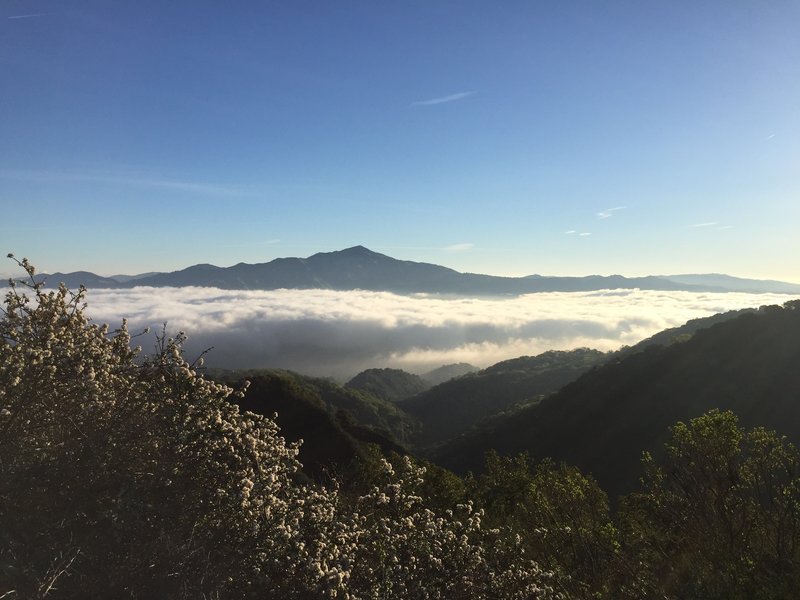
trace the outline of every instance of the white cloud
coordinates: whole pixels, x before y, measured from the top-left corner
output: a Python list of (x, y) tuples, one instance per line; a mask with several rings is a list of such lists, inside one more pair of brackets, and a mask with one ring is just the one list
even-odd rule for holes
[[(123, 317), (129, 318), (131, 332), (150, 326), (156, 331), (167, 321), (170, 331), (184, 330), (188, 335), (187, 356), (191, 361), (205, 349), (214, 346), (207, 358), (208, 366), (253, 368), (278, 367), (343, 378), (369, 367), (393, 366), (420, 372), (448, 363), (466, 361), (483, 367), (508, 358), (555, 349), (569, 349), (583, 346), (612, 350), (688, 320), (731, 309), (781, 303), (789, 299), (783, 294), (702, 293), (623, 290), (571, 293), (539, 293), (504, 299), (443, 297), (428, 295), (403, 296), (384, 292), (313, 290), (248, 291), (190, 287), (186, 288), (142, 288), (89, 291), (87, 312), (95, 321), (117, 326)], [(147, 351), (153, 349), (153, 336), (136, 339)]]
[(624, 206), (619, 206), (606, 209), (597, 213), (597, 217), (600, 219), (606, 219), (612, 217), (615, 212), (623, 210), (627, 207)]
[(31, 13), (29, 14), (25, 14), (9, 16), (8, 15), (7, 19), (24, 19), (33, 18), (50, 15), (52, 13)]
[(475, 94), (475, 91), (465, 91), (441, 97), (434, 98), (426, 100), (412, 102), (411, 106), (426, 106), (442, 104), (460, 100)]
[(589, 232), (582, 232), (578, 234), (579, 236), (584, 237), (590, 236), (593, 235)]
[(442, 248), (446, 251), (451, 252), (462, 252), (470, 250), (475, 246), (471, 243), (458, 243)]
[(710, 227), (718, 225), (718, 222), (714, 221), (710, 222), (706, 222), (698, 223), (690, 225), (690, 227), (695, 228), (701, 228)]
[(690, 225), (691, 228), (708, 228), (719, 231), (733, 229), (735, 226), (727, 224), (722, 224), (716, 221), (699, 223)]
[(569, 231), (565, 231), (565, 235), (572, 235), (577, 233), (577, 231), (575, 230), (567, 230)]

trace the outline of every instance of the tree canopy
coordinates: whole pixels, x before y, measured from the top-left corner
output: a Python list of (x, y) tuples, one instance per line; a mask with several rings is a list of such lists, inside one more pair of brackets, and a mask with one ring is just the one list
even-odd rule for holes
[(124, 320), (117, 330), (93, 323), (85, 314), (84, 289), (45, 291), (33, 280), (34, 268), (22, 259), (31, 283), (11, 282), (0, 322), (0, 596), (4, 598), (247, 598), (542, 598), (550, 596), (547, 574), (495, 531), (481, 527), (481, 514), (468, 503), (437, 513), (426, 507), (415, 490), (424, 482), (425, 470), (406, 458), (398, 468), (384, 462), (382, 478), (364, 494), (350, 500), (334, 485), (326, 487), (298, 482), (297, 445), (285, 443), (273, 419), (241, 411), (229, 398), (234, 390), (201, 377), (182, 355), (183, 335), (158, 337), (157, 352), (145, 356), (134, 346)]

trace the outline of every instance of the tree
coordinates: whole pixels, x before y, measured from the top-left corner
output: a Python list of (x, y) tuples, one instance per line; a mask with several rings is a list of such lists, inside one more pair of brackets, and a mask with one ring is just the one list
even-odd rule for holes
[(501, 457), (491, 450), (487, 455), (484, 473), (471, 481), (471, 492), (485, 511), (490, 526), (507, 528), (511, 533), (520, 535), (521, 545), (538, 562), (555, 573), (554, 587), (571, 598), (586, 598), (603, 597), (617, 564), (619, 551), (618, 532), (612, 520), (607, 497), (594, 480), (584, 475), (575, 467), (555, 463), (548, 459), (535, 464), (525, 453), (514, 457)]
[(679, 423), (672, 428), (663, 463), (659, 465), (649, 453), (644, 456), (644, 490), (627, 498), (621, 511), (630, 567), (622, 587), (629, 597), (655, 596), (671, 598), (793, 598), (800, 584), (800, 454), (794, 446), (773, 432), (760, 428), (745, 432), (732, 412), (714, 410), (687, 423)]
[(491, 545), (498, 534), (481, 528), (480, 515), (464, 506), (463, 514), (437, 514), (423, 505), (415, 491), (425, 472), (409, 463), (397, 472), (387, 467), (384, 482), (353, 502), (339, 494), (336, 484), (326, 487), (297, 482), (297, 445), (286, 445), (272, 419), (241, 411), (228, 399), (234, 390), (201, 377), (182, 355), (183, 334), (158, 336), (157, 352), (145, 357), (132, 343), (125, 321), (117, 331), (92, 323), (85, 313), (84, 288), (73, 294), (63, 286), (49, 293), (34, 281), (34, 268), (24, 259), (17, 263), (26, 270), (31, 283), (11, 282), (0, 322), (0, 598), (247, 598), (458, 598), (548, 598), (548, 574), (506, 544)]

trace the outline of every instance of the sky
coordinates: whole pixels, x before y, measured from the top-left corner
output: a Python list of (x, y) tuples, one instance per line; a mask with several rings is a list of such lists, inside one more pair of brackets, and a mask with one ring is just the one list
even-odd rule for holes
[(437, 263), (463, 271), (508, 275), (668, 274), (716, 272), (800, 282), (800, 3), (795, 1), (509, 2), (397, 1), (120, 2), (3, 0), (0, 4), (0, 250), (28, 257), (44, 272), (86, 270), (105, 275), (173, 270), (204, 262), (224, 266), (362, 245), (397, 258)]

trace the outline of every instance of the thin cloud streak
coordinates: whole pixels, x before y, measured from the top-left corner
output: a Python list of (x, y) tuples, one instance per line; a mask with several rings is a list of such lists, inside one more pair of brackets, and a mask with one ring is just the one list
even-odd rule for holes
[(448, 252), (462, 252), (471, 250), (474, 246), (474, 243), (458, 243), (442, 248)]
[(428, 106), (442, 104), (461, 100), (476, 93), (473, 91), (465, 91), (441, 97), (425, 100), (412, 102), (410, 106)]
[[(589, 347), (610, 351), (691, 319), (734, 309), (786, 302), (785, 294), (706, 293), (618, 290), (572, 293), (542, 293), (502, 299), (441, 297), (423, 294), (404, 296), (383, 292), (315, 290), (246, 291), (188, 287), (90, 290), (88, 314), (97, 322), (106, 322), (115, 328), (125, 316), (133, 333), (148, 326), (157, 330), (166, 321), (170, 332), (182, 330), (188, 334), (187, 357), (192, 359), (211, 346), (215, 348), (207, 357), (207, 365), (226, 368), (287, 368), (306, 373), (346, 378), (366, 368), (389, 366), (421, 372), (449, 363), (466, 361), (481, 367), (516, 356), (537, 354), (547, 350)], [(149, 351), (156, 341), (140, 338), (136, 341)]]
[(612, 208), (606, 209), (597, 213), (598, 219), (607, 219), (613, 216), (615, 212), (626, 209), (626, 206), (618, 206)]
[(708, 222), (698, 223), (690, 225), (691, 228), (702, 228), (715, 226), (719, 224), (718, 222), (714, 221), (712, 222)]
[(688, 227), (692, 228), (709, 229), (716, 231), (730, 230), (735, 228), (735, 226), (727, 224), (722, 224), (718, 222), (707, 222), (701, 223), (693, 224)]
[(125, 177), (105, 175), (98, 175), (51, 171), (0, 171), (0, 178), (14, 179), (29, 181), (84, 182), (131, 186), (151, 187), (215, 195), (232, 196), (239, 195), (240, 191), (234, 188), (199, 182), (189, 182), (176, 180), (142, 177)]
[(13, 20), (20, 19), (24, 19), (40, 17), (48, 15), (52, 13), (33, 13), (29, 14), (8, 16), (7, 19), (11, 19)]

